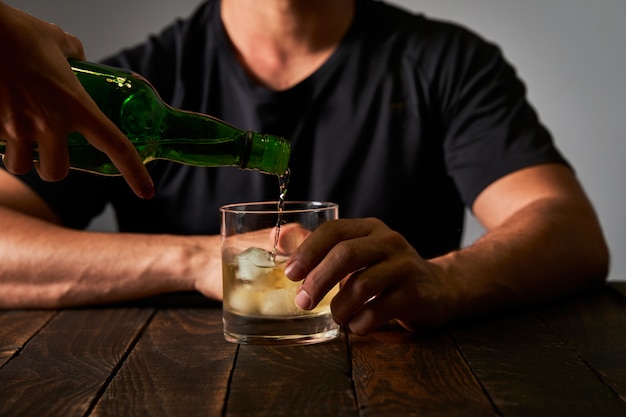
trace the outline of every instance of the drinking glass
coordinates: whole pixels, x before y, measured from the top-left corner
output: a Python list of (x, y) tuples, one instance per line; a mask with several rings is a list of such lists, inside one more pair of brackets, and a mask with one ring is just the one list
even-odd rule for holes
[(223, 282), (223, 313), (224, 333), (226, 341), (243, 344), (292, 345), (319, 343), (334, 338), (340, 333), (340, 327), (331, 317), (330, 302), (339, 289), (338, 285), (329, 292), (316, 308), (310, 311), (299, 309), (295, 303), (296, 291), (302, 283), (290, 281), (283, 273), (287, 259), (306, 237), (324, 222), (338, 218), (338, 205), (330, 202), (298, 201), (285, 201), (281, 208), (277, 202), (258, 202), (231, 204), (221, 207), (221, 235)]

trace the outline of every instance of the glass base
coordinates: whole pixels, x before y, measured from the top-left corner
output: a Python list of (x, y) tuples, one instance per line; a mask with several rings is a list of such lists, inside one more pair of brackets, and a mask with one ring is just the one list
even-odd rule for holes
[(305, 345), (319, 343), (335, 339), (340, 333), (340, 326), (334, 321), (329, 313), (314, 315), (305, 315), (293, 317), (252, 317), (224, 311), (223, 315), (224, 329), (224, 337), (229, 342), (241, 344), (268, 345)]

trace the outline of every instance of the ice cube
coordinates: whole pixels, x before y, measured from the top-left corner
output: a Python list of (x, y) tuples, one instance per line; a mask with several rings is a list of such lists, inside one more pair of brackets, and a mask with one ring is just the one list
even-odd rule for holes
[(260, 279), (267, 275), (275, 265), (270, 252), (259, 248), (249, 248), (237, 255), (234, 260), (236, 267), (235, 278), (245, 281), (252, 281)]
[(244, 314), (254, 315), (259, 313), (259, 305), (260, 299), (258, 291), (257, 291), (249, 285), (240, 285), (231, 290), (228, 301), (229, 303), (230, 309), (237, 311)]
[(294, 292), (286, 289), (277, 289), (275, 290), (269, 291), (264, 294), (264, 298), (261, 302), (259, 306), (262, 315), (267, 315), (277, 316), (294, 314), (298, 312), (298, 309), (294, 301)]

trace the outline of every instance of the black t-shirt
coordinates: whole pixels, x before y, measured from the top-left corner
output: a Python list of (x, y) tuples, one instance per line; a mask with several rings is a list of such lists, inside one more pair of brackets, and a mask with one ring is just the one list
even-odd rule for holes
[[(308, 78), (286, 91), (272, 91), (254, 83), (237, 62), (219, 19), (219, 0), (210, 0), (202, 4), (189, 19), (180, 20), (146, 42), (106, 60), (108, 64), (132, 69), (149, 79), (166, 102), (176, 107), (214, 115), (240, 128), (280, 135), (292, 140), (291, 180), (287, 199), (309, 199), (339, 202), (341, 217), (377, 217), (402, 234), (425, 257), (432, 257), (459, 247), (465, 209), (486, 186), (510, 172), (535, 164), (549, 162), (565, 163), (525, 97), (525, 87), (497, 48), (461, 26), (417, 16), (378, 1), (358, 0), (354, 22), (336, 51), (327, 62)], [(34, 173), (23, 178), (57, 211), (67, 226), (82, 228), (110, 202), (114, 205), (121, 232), (211, 234), (219, 232), (219, 206), (226, 203), (277, 199), (278, 182), (276, 177), (234, 168), (198, 168), (162, 161), (148, 163), (158, 194), (148, 202), (135, 197), (120, 177), (114, 178), (74, 172), (64, 181), (50, 184), (40, 181)]]

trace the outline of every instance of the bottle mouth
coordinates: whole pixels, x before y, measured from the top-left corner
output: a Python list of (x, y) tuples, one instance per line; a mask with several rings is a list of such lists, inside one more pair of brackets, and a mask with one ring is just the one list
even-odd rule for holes
[(289, 167), (291, 151), (290, 143), (282, 137), (257, 133), (253, 131), (245, 131), (245, 149), (240, 153), (239, 166), (242, 169), (255, 170), (265, 173), (281, 176), (285, 175)]

